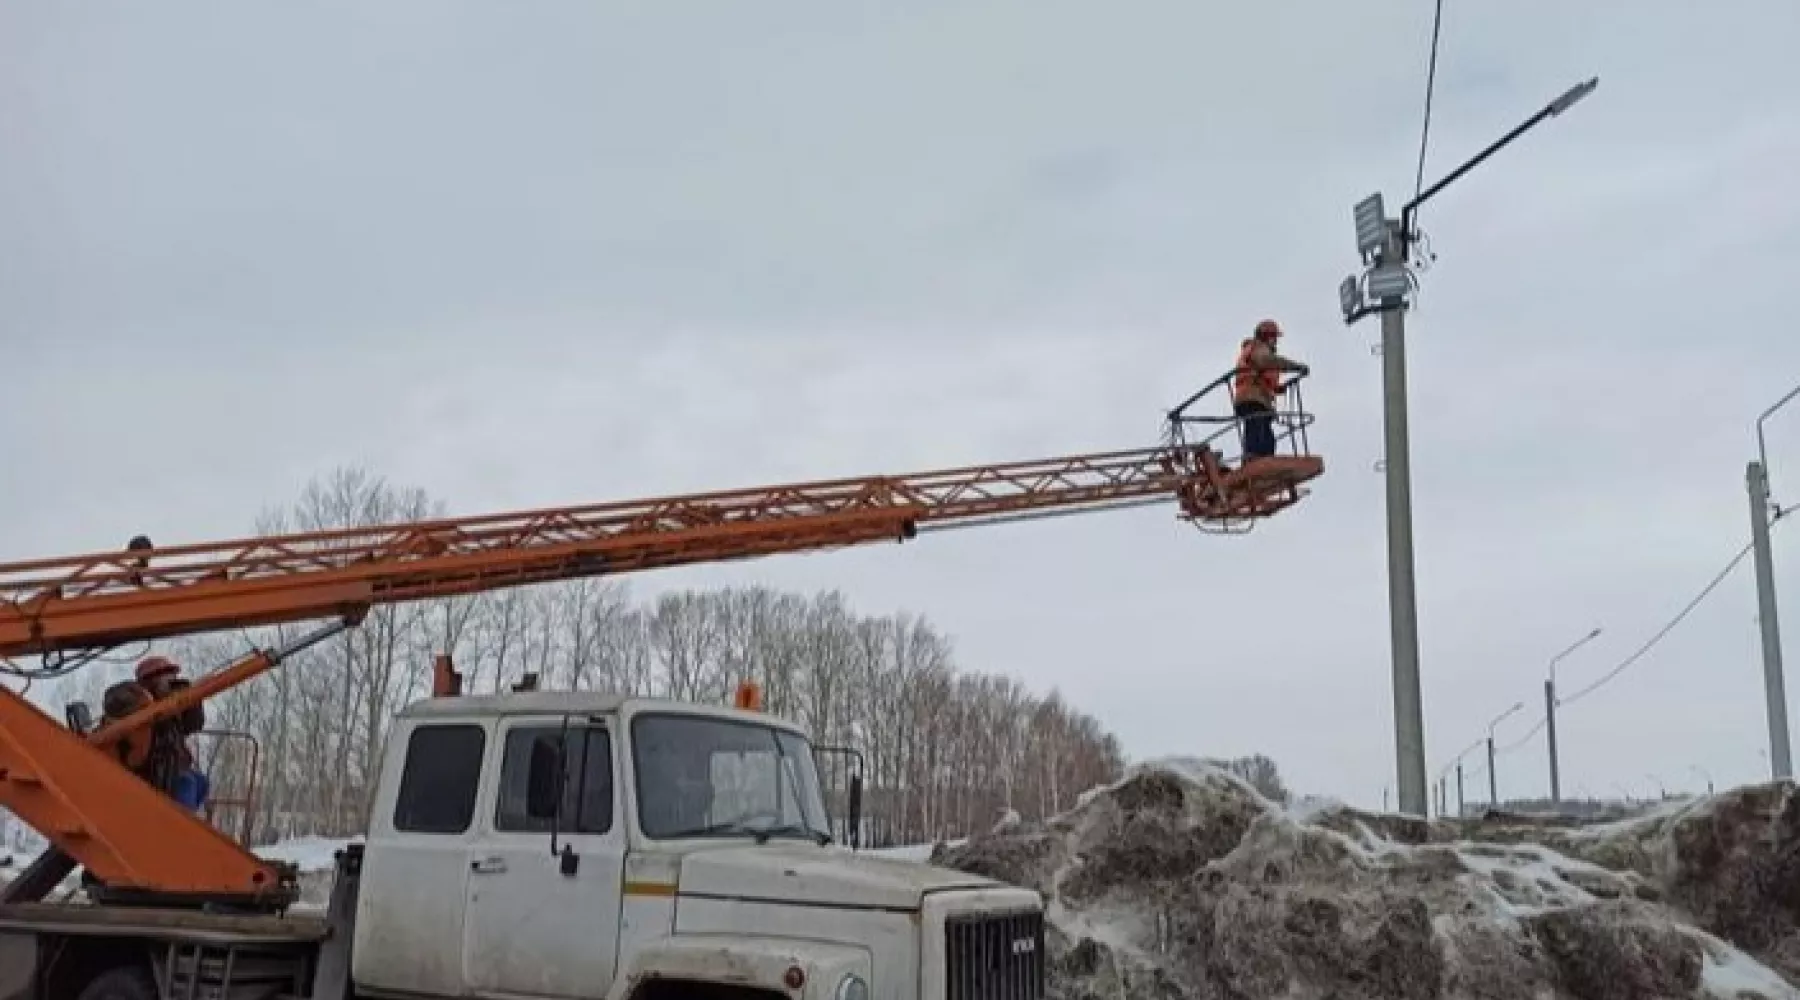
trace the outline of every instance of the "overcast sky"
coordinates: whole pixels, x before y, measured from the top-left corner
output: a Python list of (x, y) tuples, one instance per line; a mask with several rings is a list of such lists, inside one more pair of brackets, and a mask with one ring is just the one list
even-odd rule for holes
[[(1393, 772), (1376, 329), (1341, 324), (1335, 285), (1356, 264), (1350, 206), (1374, 189), (1402, 202), (1414, 180), (1432, 4), (1112, 2), (467, 3), (34, 3), (0, 6), (0, 343), (5, 347), (0, 558), (112, 548), (139, 531), (167, 543), (233, 536), (334, 464), (361, 463), (467, 513), (1155, 444), (1160, 409), (1222, 371), (1256, 319), (1277, 317), (1313, 370), (1314, 442), (1329, 470), (1307, 503), (1240, 539), (1202, 536), (1161, 508), (930, 537), (910, 545), (641, 576), (636, 590), (734, 583), (841, 589), (864, 612), (921, 611), (954, 636), (962, 664), (1061, 690), (1119, 734), (1131, 755), (1270, 753), (1296, 786), (1376, 805)], [(1659, 628), (1748, 537), (1743, 478), (1756, 414), (1800, 379), (1791, 297), (1800, 268), (1800, 7), (1791, 0), (1582, 4), (1447, 2), (1427, 180), (1446, 171), (1578, 81), (1598, 74), (1598, 92), (1459, 182), (1422, 216), (1439, 258), (1410, 317), (1417, 551), (1429, 768), (1433, 774), (1517, 700), (1502, 741), (1538, 719), (1546, 660), (1596, 624), (1607, 632), (1564, 664), (1569, 687), (1599, 675)], [(1766, 775), (1766, 733), (1749, 563), (1652, 654), (1561, 717), (1565, 791), (1605, 794)], [(1800, 503), (1800, 406), (1769, 428), (1777, 499)], [(1545, 789), (1544, 751), (1538, 740), (1501, 760), (1502, 794)], [(1774, 537), (1784, 608), (1800, 609), (1800, 547), (1784, 525)]]

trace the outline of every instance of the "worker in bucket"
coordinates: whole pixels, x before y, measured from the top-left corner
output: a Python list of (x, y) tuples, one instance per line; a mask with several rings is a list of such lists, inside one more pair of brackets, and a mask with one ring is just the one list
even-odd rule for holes
[(1276, 346), (1283, 333), (1278, 323), (1271, 319), (1264, 319), (1257, 324), (1251, 337), (1242, 341), (1235, 366), (1233, 381), (1234, 414), (1242, 422), (1245, 465), (1258, 458), (1272, 457), (1277, 449), (1274, 425), (1276, 401), (1283, 391), (1281, 380), (1283, 371), (1305, 375), (1310, 369), (1304, 364), (1277, 354)]
[[(187, 738), (205, 728), (204, 708), (197, 704), (169, 719), (163, 720), (126, 738), (119, 745), (120, 759), (139, 776), (187, 808), (197, 811), (204, 805), (210, 790), (208, 777), (198, 769)], [(179, 666), (163, 656), (150, 656), (138, 663), (133, 680), (117, 683), (105, 692), (103, 710), (108, 719), (120, 719), (156, 700), (170, 696), (190, 685), (180, 674)]]

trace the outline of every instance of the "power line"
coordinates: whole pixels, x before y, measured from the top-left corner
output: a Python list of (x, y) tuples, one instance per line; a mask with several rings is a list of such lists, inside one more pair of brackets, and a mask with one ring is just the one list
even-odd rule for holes
[[(1569, 705), (1609, 682), (1644, 656), (1668, 635), (1718, 587), (1752, 550), (1753, 545), (1747, 542), (1687, 605), (1644, 644), (1623, 661), (1599, 678), (1567, 697), (1559, 699), (1559, 706)], [(1772, 525), (1780, 522), (1785, 512), (1778, 510), (1772, 521)]]
[[(1752, 546), (1748, 544), (1739, 550), (1693, 599), (1642, 646), (1608, 672), (1566, 698), (1558, 698), (1558, 707), (1564, 707), (1595, 691), (1618, 676), (1648, 653), (1665, 638), (1718, 587), (1752, 550)], [(1495, 756), (1507, 754), (1521, 748), (1546, 727), (1547, 718), (1541, 716), (1534, 726), (1524, 734), (1503, 745), (1496, 745)], [(1772, 525), (1780, 522), (1786, 511), (1778, 509), (1771, 521)]]
[(1523, 735), (1504, 745), (1496, 748), (1496, 755), (1509, 753), (1518, 749), (1523, 746), (1539, 732), (1543, 730), (1547, 723), (1547, 718), (1540, 718), (1534, 726)]
[[(1568, 697), (1558, 699), (1558, 706), (1563, 707), (1595, 691), (1621, 674), (1655, 647), (1697, 608), (1730, 574), (1752, 550), (1753, 545), (1747, 544), (1735, 554), (1691, 600), (1668, 622), (1637, 650), (1605, 674)], [(1523, 747), (1546, 728), (1548, 717), (1540, 717), (1530, 729), (1507, 743), (1495, 746), (1493, 757), (1509, 754)], [(1470, 779), (1478, 779), (1489, 770), (1485, 759), (1467, 773)], [(1779, 523), (1788, 511), (1776, 507), (1771, 526)]]
[(1436, 0), (1430, 46), (1422, 128), (1415, 182), (1415, 199), (1422, 193), (1424, 172), (1431, 120), (1443, 6), (1442, 0)]

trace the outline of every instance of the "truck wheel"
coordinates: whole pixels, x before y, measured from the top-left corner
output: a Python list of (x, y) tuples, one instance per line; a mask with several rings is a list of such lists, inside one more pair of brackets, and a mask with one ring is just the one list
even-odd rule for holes
[(159, 1000), (159, 990), (150, 972), (140, 965), (133, 964), (113, 968), (92, 979), (81, 991), (77, 1000)]

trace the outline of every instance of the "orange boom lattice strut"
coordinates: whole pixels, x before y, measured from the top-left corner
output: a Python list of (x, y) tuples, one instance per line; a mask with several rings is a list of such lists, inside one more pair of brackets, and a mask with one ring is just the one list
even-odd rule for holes
[[(52, 663), (145, 639), (324, 618), (339, 622), (279, 650), (259, 652), (86, 738), (64, 727), (18, 695), (0, 687), (0, 804), (19, 815), (117, 895), (285, 903), (293, 887), (280, 873), (141, 781), (100, 748), (270, 669), (287, 656), (359, 622), (372, 606), (469, 594), (520, 585), (908, 539), (923, 531), (1174, 501), (1182, 518), (1209, 529), (1240, 530), (1293, 504), (1324, 465), (1303, 452), (1307, 417), (1298, 406), (1280, 415), (1292, 453), (1236, 467), (1219, 448), (1236, 428), (1234, 419), (1190, 417), (1195, 402), (1230, 381), (1227, 375), (1170, 413), (1168, 438), (1161, 447), (891, 476), (875, 476), (654, 499), (158, 548), (137, 543), (123, 551), (0, 565), (0, 658), (39, 654)], [(39, 895), (55, 866), (15, 882), (3, 896), (8, 902)], [(1207, 421), (1223, 425), (1196, 440), (1189, 435)]]

